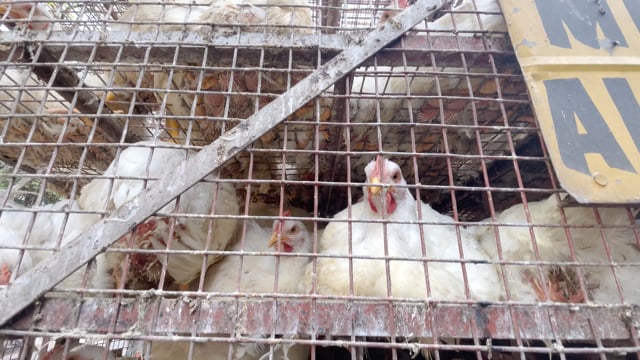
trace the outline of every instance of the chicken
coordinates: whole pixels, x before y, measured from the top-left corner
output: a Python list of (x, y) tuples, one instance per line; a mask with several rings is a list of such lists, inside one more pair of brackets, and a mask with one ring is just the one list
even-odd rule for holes
[[(273, 223), (272, 217), (281, 216), (281, 211), (279, 206), (259, 201), (254, 201), (249, 203), (248, 208), (247, 215), (252, 216), (259, 225), (263, 227), (270, 227)], [(285, 212), (288, 216), (299, 217), (308, 217), (310, 216), (309, 212), (303, 209), (295, 207), (290, 204), (285, 200), (282, 207), (287, 210)], [(309, 222), (304, 222), (309, 232), (313, 232), (313, 223)]]
[[(268, 293), (272, 292), (287, 293), (295, 292), (299, 279), (304, 267), (309, 261), (308, 257), (290, 256), (280, 257), (278, 266), (277, 257), (272, 255), (264, 256), (244, 256), (242, 262), (242, 276), (239, 283), (237, 278), (242, 258), (238, 256), (227, 255), (221, 263), (211, 268), (207, 273), (204, 287), (204, 291), (227, 292), (236, 291), (258, 293)], [(232, 249), (234, 251), (277, 251), (285, 253), (309, 253), (311, 249), (311, 238), (308, 230), (302, 221), (286, 220), (275, 220), (271, 233), (253, 220), (247, 221), (246, 235), (244, 241), (238, 241)], [(283, 270), (278, 275), (278, 287), (274, 289), (276, 270), (277, 266)], [(289, 216), (289, 212), (285, 212), (284, 216)], [(238, 284), (240, 289), (235, 289)]]
[[(261, 70), (232, 70), (221, 68), (230, 65), (222, 60), (214, 65), (219, 69), (206, 69), (203, 73), (201, 61), (178, 64), (196, 66), (197, 70), (149, 66), (141, 73), (138, 66), (119, 67), (114, 85), (126, 90), (110, 93), (106, 99), (113, 108), (128, 111), (132, 93), (144, 97), (152, 93), (159, 108), (158, 113), (166, 117), (165, 128), (174, 142), (185, 142), (200, 146), (210, 143), (264, 106), (310, 73), (315, 67), (302, 64), (292, 64), (293, 71), (286, 71), (286, 66), (266, 62), (260, 65)], [(208, 36), (246, 31), (282, 35), (310, 33), (313, 22), (310, 8), (305, 0), (199, 0), (194, 3), (187, 1), (131, 5), (117, 22), (112, 24), (112, 30), (126, 34), (130, 32), (185, 31)], [(281, 136), (282, 127), (272, 130), (254, 144), (258, 149), (282, 149), (285, 142), (287, 149), (312, 150), (314, 146), (315, 125), (311, 124), (288, 124), (288, 137)], [(255, 153), (253, 168), (249, 169), (249, 155), (238, 156), (224, 168), (225, 173), (245, 176), (252, 170), (253, 178), (271, 179), (278, 175), (279, 158), (263, 153)], [(310, 102), (290, 117), (293, 121), (316, 119), (315, 102)], [(301, 171), (308, 171), (312, 166), (309, 156), (305, 154), (295, 154), (295, 164)], [(320, 121), (326, 121), (331, 115), (331, 100), (320, 99)], [(257, 63), (240, 60), (233, 67), (255, 68)], [(262, 184), (259, 189), (260, 193), (268, 193), (269, 184)], [(324, 141), (328, 140), (328, 134), (323, 127), (320, 135)], [(142, 84), (136, 85), (140, 76)], [(161, 24), (156, 26), (148, 22)]]
[[(419, 74), (434, 71), (434, 67), (419, 67), (415, 68), (395, 67), (376, 67), (375, 72), (391, 72), (391, 75), (381, 74), (375, 77), (366, 73), (372, 70), (362, 69), (363, 76), (354, 78), (353, 93), (369, 94), (392, 95), (396, 96), (380, 100), (368, 98), (353, 98), (350, 104), (352, 117), (352, 122), (367, 122), (376, 121), (376, 108), (379, 101), (380, 122), (390, 122), (404, 108), (408, 108), (410, 102), (412, 112), (418, 111), (426, 99), (415, 96), (438, 95), (436, 91), (436, 78)], [(423, 31), (428, 30), (432, 36), (445, 35), (449, 32), (455, 32), (457, 36), (472, 36), (482, 30), (488, 32), (506, 32), (506, 25), (502, 16), (490, 13), (500, 13), (500, 8), (497, 0), (463, 0), (461, 4), (452, 9), (452, 13), (443, 16), (433, 21), (420, 24), (413, 29)], [(462, 77), (448, 77), (443, 75), (439, 77), (439, 83), (442, 93), (454, 88), (461, 81), (467, 81)], [(383, 23), (396, 14), (398, 10), (386, 10), (381, 15), (380, 22)], [(392, 0), (392, 7), (396, 9), (408, 7), (408, 2), (401, 0)], [(439, 71), (451, 73), (466, 73), (465, 69), (453, 68), (444, 68)], [(406, 71), (416, 72), (419, 76), (403, 75)], [(406, 99), (407, 94), (414, 96), (410, 101)], [(476, 81), (472, 77), (469, 81)]]
[[(17, 88), (14, 90), (7, 90), (0, 92), (0, 114), (43, 114), (41, 122), (37, 116), (24, 116), (14, 120), (10, 134), (17, 138), (16, 142), (23, 142), (34, 123), (38, 131), (34, 133), (32, 141), (49, 142), (56, 142), (62, 133), (63, 125), (67, 122), (63, 141), (85, 142), (92, 131), (93, 121), (87, 117), (71, 116), (68, 120), (62, 115), (71, 115), (80, 113), (63, 100), (59, 93), (47, 88), (49, 86), (34, 79), (28, 67), (18, 66), (0, 69), (0, 84)], [(9, 22), (13, 20), (16, 25), (35, 31), (63, 31), (61, 23), (54, 15), (50, 6), (58, 6), (54, 3), (8, 0), (0, 4), (0, 17), (5, 13)], [(108, 83), (108, 75), (96, 68), (82, 70), (78, 75), (81, 82), (77, 85), (92, 89), (99, 100), (105, 96), (104, 88)], [(147, 128), (153, 128), (153, 121), (137, 117), (128, 119), (129, 128), (127, 134), (132, 138), (149, 139), (151, 135)], [(61, 147), (56, 150), (62, 153), (58, 156), (69, 162), (81, 158), (82, 148), (69, 148)], [(94, 164), (104, 163), (105, 157), (113, 155), (103, 149), (97, 153), (89, 152), (90, 157), (85, 162), (100, 170), (105, 170)], [(99, 121), (97, 131), (93, 136), (93, 142), (105, 142), (102, 125)], [(22, 87), (39, 87), (28, 91), (17, 91)], [(48, 158), (50, 150), (45, 148), (45, 156), (41, 158)], [(92, 156), (105, 156), (93, 162)], [(66, 152), (74, 152), (67, 156)], [(116, 78), (121, 75), (116, 72)], [(15, 105), (16, 111), (11, 110)]]
[[(180, 196), (178, 202), (172, 201), (160, 210), (165, 216), (155, 215), (136, 227), (133, 231), (116, 242), (117, 247), (163, 250), (203, 250), (216, 251), (225, 250), (234, 238), (237, 220), (229, 217), (239, 214), (239, 206), (234, 187), (228, 183), (216, 183), (217, 177), (210, 175)], [(110, 211), (126, 204), (147, 187), (159, 185), (159, 180), (168, 168), (182, 168), (190, 152), (163, 142), (140, 142), (123, 150), (111, 164), (104, 174), (107, 178), (98, 178), (83, 187), (78, 201), (84, 209), (95, 211)], [(173, 281), (184, 289), (188, 283), (199, 275), (203, 267), (203, 260), (205, 268), (217, 261), (219, 256), (207, 255), (205, 260), (202, 255), (195, 255), (183, 253), (157, 254), (132, 253), (128, 265), (128, 274), (122, 274), (123, 264), (128, 256), (122, 252), (111, 252), (106, 254), (109, 264), (113, 269), (117, 285), (129, 284), (133, 288), (156, 286), (161, 278), (161, 268), (164, 263), (168, 273)], [(217, 218), (195, 217), (193, 215), (207, 216), (211, 214)], [(166, 216), (171, 213), (178, 214), (172, 218)], [(122, 276), (126, 276), (122, 284)]]
[(76, 346), (70, 349), (65, 349), (65, 344), (56, 344), (52, 350), (44, 353), (40, 358), (42, 360), (115, 360), (116, 358), (109, 350), (101, 346), (96, 345), (84, 344)]
[[(245, 235), (238, 240), (231, 250), (233, 254), (226, 255), (223, 260), (209, 268), (204, 279), (203, 292), (234, 293), (238, 291), (244, 294), (294, 293), (297, 289), (300, 278), (309, 259), (307, 255), (311, 250), (311, 239), (305, 226), (301, 221), (285, 219), (274, 221), (271, 231), (252, 220), (246, 220)], [(227, 359), (229, 355), (229, 347), (233, 347), (231, 359), (260, 359), (269, 355), (270, 347), (253, 343), (242, 343), (234, 344), (209, 342), (193, 344), (193, 359)], [(187, 358), (190, 343), (178, 343), (154, 342), (152, 348), (152, 359), (161, 359)], [(309, 355), (309, 347), (298, 345), (278, 345), (273, 347), (273, 357), (279, 359), (307, 359)], [(261, 255), (243, 255), (248, 252), (268, 253)], [(299, 256), (284, 256), (290, 254), (303, 254)], [(282, 256), (276, 256), (282, 252)]]
[[(0, 231), (4, 234), (13, 234), (14, 236), (3, 236), (0, 240), (0, 247), (6, 246), (8, 242), (12, 242), (21, 247), (23, 243), (29, 247), (24, 257), (20, 271), (26, 270), (49, 257), (53, 252), (64, 246), (94, 224), (99, 221), (100, 216), (95, 214), (83, 213), (77, 202), (64, 199), (56, 203), (28, 208), (19, 208), (3, 211), (0, 217)], [(108, 289), (114, 286), (100, 256), (95, 263), (89, 266), (89, 277), (86, 287), (98, 289)], [(82, 267), (60, 283), (57, 288), (74, 289), (82, 287), (86, 267)]]
[[(222, 1), (200, 0), (194, 4), (190, 1), (180, 1), (155, 4), (134, 4), (123, 13), (118, 22), (112, 24), (112, 30), (126, 32), (187, 31), (209, 34), (213, 28), (218, 33), (234, 32), (237, 27), (254, 31), (267, 31), (279, 34), (288, 34), (292, 32), (310, 32), (303, 26), (310, 26), (312, 22), (310, 9), (301, 6), (307, 4), (302, 0), (226, 0)], [(275, 91), (282, 92), (287, 83), (287, 77), (268, 72), (242, 71), (211, 71), (206, 73), (196, 98), (197, 85), (201, 70), (193, 71), (176, 70), (169, 72), (164, 69), (157, 68), (146, 72), (143, 78), (142, 88), (157, 89), (154, 93), (158, 104), (165, 105), (160, 112), (181, 119), (168, 119), (166, 126), (172, 136), (177, 137), (188, 131), (190, 120), (180, 120), (195, 116), (224, 117), (245, 119), (255, 111), (255, 104), (245, 95), (236, 92), (256, 92), (259, 84), (262, 92), (271, 93)], [(191, 138), (192, 143), (200, 145), (206, 144), (216, 139), (222, 132), (231, 128), (233, 121), (195, 121)], [(136, 69), (116, 77), (116, 86), (135, 87), (140, 72)], [(108, 95), (107, 100), (111, 103), (124, 102), (125, 106), (120, 110), (128, 111), (129, 95), (121, 92), (115, 92)], [(229, 98), (229, 114), (225, 114), (225, 104)], [(230, 96), (222, 93), (228, 91), (236, 93)], [(259, 106), (263, 106), (268, 102), (262, 99)], [(189, 93), (175, 91), (188, 89)], [(150, 21), (161, 25), (149, 24)]]
[[(0, 125), (5, 131), (3, 138), (4, 143), (50, 143), (87, 142), (91, 134), (92, 143), (103, 143), (108, 141), (99, 122), (96, 132), (93, 128), (93, 120), (82, 116), (57, 92), (49, 88), (48, 84), (37, 79), (28, 66), (17, 65), (3, 65), (0, 69)], [(105, 159), (113, 155), (110, 149), (92, 147), (58, 146), (44, 145), (30, 147), (25, 151), (24, 147), (16, 146), (6, 146), (0, 149), (0, 158), (14, 166), (17, 159), (23, 156), (20, 166), (23, 171), (35, 172), (50, 165), (52, 154), (55, 154), (54, 168), (63, 167), (67, 169), (79, 165), (78, 160), (83, 159), (84, 170), (104, 170)], [(55, 19), (47, 2), (23, 2), (8, 0), (0, 3), (0, 18), (6, 17), (7, 23), (13, 22), (19, 27), (37, 31), (61, 31), (62, 27)]]
[[(640, 303), (640, 290), (637, 286), (637, 275), (640, 268), (640, 244), (634, 233), (635, 222), (626, 208), (567, 207), (560, 209), (558, 195), (554, 194), (547, 199), (526, 204), (531, 219), (527, 219), (524, 204), (517, 204), (496, 215), (495, 226), (480, 226), (469, 229), (477, 238), (482, 248), (495, 260), (528, 262), (520, 265), (504, 265), (512, 301), (594, 302), (600, 304), (612, 304), (621, 302), (615, 278), (619, 281), (626, 301), (630, 303)], [(601, 264), (590, 266), (560, 265), (555, 266), (539, 265), (529, 265), (531, 261), (574, 262), (570, 249), (570, 242), (575, 252), (575, 262)], [(499, 235), (500, 253), (497, 245), (496, 228)], [(610, 250), (611, 260), (607, 258), (606, 247)], [(584, 291), (580, 284), (580, 274), (584, 285)], [(564, 227), (565, 223), (569, 228), (567, 233)], [(484, 221), (494, 223), (490, 218)]]
[(11, 227), (7, 226), (4, 222), (0, 221), (0, 234), (3, 234), (0, 238), (0, 285), (6, 285), (10, 283), (12, 278), (32, 268), (32, 262), (31, 257), (28, 252), (19, 250), (22, 246), (22, 236), (18, 235)]
[[(317, 270), (313, 271), (313, 262), (307, 266), (302, 287), (305, 292), (312, 291), (314, 284), (317, 294), (347, 295), (351, 293), (349, 279), (353, 278), (353, 295), (383, 297), (389, 295), (400, 298), (461, 300), (469, 298), (476, 300), (498, 300), (502, 293), (497, 271), (494, 265), (486, 264), (488, 257), (464, 228), (455, 226), (452, 218), (438, 213), (427, 204), (415, 200), (407, 187), (399, 166), (393, 162), (379, 157), (365, 167), (367, 182), (363, 189), (366, 198), (337, 214), (324, 230), (319, 245), (319, 254), (364, 257), (375, 257), (379, 259), (353, 259), (351, 273), (348, 258), (323, 257), (316, 259)], [(427, 261), (429, 291), (426, 287), (425, 266), (421, 260), (423, 255), (429, 259), (443, 259), (442, 263)], [(392, 258), (387, 267), (382, 257), (387, 255)], [(392, 260), (400, 256), (408, 260)], [(469, 287), (468, 297), (465, 287), (465, 282)], [(390, 288), (386, 285), (389, 274)], [(468, 261), (460, 263), (460, 258)], [(425, 225), (419, 226), (418, 221)]]
[(6, 18), (14, 20), (17, 26), (26, 28), (32, 30), (61, 30), (61, 25), (57, 22), (53, 22), (53, 17), (46, 2), (14, 2), (14, 0), (7, 0), (0, 4), (0, 15), (6, 14)]
[[(21, 66), (0, 68), (0, 125), (6, 132), (3, 138), (5, 143), (51, 143), (76, 141), (85, 142), (92, 127), (88, 119), (74, 115), (74, 111), (69, 110), (69, 105), (61, 99), (59, 95), (50, 89), (43, 90), (47, 85), (33, 78), (29, 68)], [(15, 146), (5, 146), (0, 151), (0, 156), (4, 161), (14, 165), (24, 150), (24, 156), (21, 163), (21, 168), (28, 171), (33, 172), (46, 167), (51, 159), (53, 146), (34, 146), (25, 151), (23, 147)], [(60, 146), (56, 148), (54, 166), (67, 166), (77, 163), (83, 153), (84, 148)], [(99, 152), (88, 151), (83, 164), (89, 168), (98, 166), (102, 156), (110, 152), (104, 149)], [(98, 131), (93, 141), (100, 142), (105, 140)]]

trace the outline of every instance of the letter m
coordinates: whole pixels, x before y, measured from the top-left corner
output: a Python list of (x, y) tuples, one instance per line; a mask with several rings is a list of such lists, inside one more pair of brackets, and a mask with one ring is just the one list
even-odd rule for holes
[(585, 0), (535, 0), (536, 5), (548, 39), (552, 45), (564, 48), (570, 48), (571, 46), (568, 35), (563, 25), (567, 26), (572, 35), (580, 42), (592, 48), (597, 49), (601, 48), (601, 41), (597, 37), (597, 24), (601, 29), (609, 43), (616, 40), (620, 46), (628, 46), (626, 41), (608, 5), (606, 0), (593, 1)]

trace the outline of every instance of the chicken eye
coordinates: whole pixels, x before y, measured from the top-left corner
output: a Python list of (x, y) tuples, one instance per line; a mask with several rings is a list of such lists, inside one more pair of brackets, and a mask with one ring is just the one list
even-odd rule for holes
[(392, 180), (397, 181), (401, 180), (400, 179), (400, 174), (397, 172), (395, 172), (392, 177)]

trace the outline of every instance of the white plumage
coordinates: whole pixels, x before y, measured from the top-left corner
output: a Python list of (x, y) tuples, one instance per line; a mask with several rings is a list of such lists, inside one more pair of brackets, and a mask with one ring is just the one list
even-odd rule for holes
[[(26, 142), (55, 143), (61, 138), (66, 139), (72, 138), (82, 132), (87, 127), (79, 117), (72, 117), (68, 120), (55, 114), (65, 115), (71, 113), (68, 109), (61, 106), (59, 95), (51, 90), (42, 90), (47, 85), (39, 82), (32, 77), (30, 69), (22, 66), (0, 68), (0, 127), (8, 129), (3, 137), (4, 143), (22, 143)], [(51, 157), (51, 147), (37, 147), (33, 146), (25, 154), (21, 164), (23, 169), (38, 170), (46, 165)], [(77, 161), (83, 151), (70, 147), (59, 147), (57, 151), (56, 163), (67, 161)], [(21, 155), (21, 149), (17, 147), (6, 147), (0, 150), (0, 154), (5, 159), (18, 159)]]
[[(305, 77), (305, 73), (297, 72), (287, 73), (280, 71), (287, 66), (276, 65), (273, 72), (270, 64), (265, 64), (262, 71), (251, 70), (201, 69), (169, 69), (153, 65), (146, 68), (141, 85), (137, 87), (138, 77), (142, 75), (137, 66), (128, 67), (118, 67), (114, 82), (117, 87), (144, 89), (135, 93), (142, 101), (158, 103), (159, 114), (166, 116), (165, 127), (174, 141), (182, 142), (186, 137), (190, 144), (201, 145), (208, 144), (268, 103), (279, 94)], [(214, 34), (228, 35), (239, 31), (283, 35), (295, 33), (310, 33), (313, 22), (310, 10), (305, 0), (199, 0), (194, 2), (182, 0), (155, 4), (132, 4), (111, 27), (115, 32), (146, 32), (187, 31), (207, 36)], [(287, 141), (287, 149), (309, 149), (313, 148), (314, 126), (289, 125), (289, 139), (276, 139), (279, 133), (274, 131), (256, 142), (259, 148), (282, 148), (282, 142)], [(253, 178), (272, 179), (278, 161), (271, 156), (257, 153), (253, 169)], [(134, 91), (115, 91), (106, 96), (111, 108), (127, 111)], [(249, 170), (248, 156), (238, 156), (234, 164), (226, 164), (231, 174), (247, 174)], [(294, 120), (314, 119), (315, 111), (314, 102), (295, 112)], [(331, 114), (330, 106), (323, 106), (321, 119), (326, 120)], [(313, 67), (293, 63), (293, 68), (313, 70)], [(203, 64), (199, 60), (186, 64), (199, 67)], [(256, 66), (242, 62), (233, 65), (239, 67)], [(268, 185), (264, 184), (259, 188), (262, 193), (268, 192)], [(303, 159), (308, 168), (308, 157), (298, 156), (296, 161)], [(219, 67), (231, 65), (223, 62), (214, 64)]]
[[(105, 172), (105, 176), (119, 179), (96, 179), (84, 186), (78, 200), (83, 208), (98, 211), (113, 210), (130, 201), (147, 187), (158, 186), (158, 179), (164, 175), (167, 169), (184, 168), (184, 162), (190, 154), (188, 150), (172, 147), (172, 143), (154, 142), (141, 142), (122, 151)], [(168, 217), (154, 216), (138, 226), (134, 231), (117, 242), (117, 246), (125, 246), (130, 241), (142, 248), (181, 250), (225, 250), (234, 237), (237, 220), (223, 217), (214, 219), (203, 217), (181, 217), (177, 215), (172, 236), (170, 230), (172, 220)], [(216, 177), (208, 176), (205, 181), (199, 182), (180, 196), (178, 206), (174, 200), (159, 211), (165, 214), (208, 215), (212, 214), (217, 216), (238, 215), (239, 207), (234, 187), (227, 183), (215, 183)], [(186, 285), (200, 274), (203, 264), (203, 255), (170, 254), (167, 261), (164, 255), (158, 255), (157, 259), (167, 264), (167, 271), (177, 284)], [(137, 264), (142, 266), (139, 273), (130, 273), (129, 278), (139, 276), (149, 276), (147, 280), (152, 283), (160, 278), (157, 267), (148, 267), (156, 261), (156, 256), (133, 255), (132, 266)], [(109, 263), (118, 271), (124, 258), (124, 253), (108, 253)], [(219, 256), (206, 256), (206, 268), (217, 260)], [(207, 238), (211, 224), (211, 239)], [(212, 212), (212, 205), (215, 200), (215, 208)], [(152, 179), (146, 181), (142, 178)]]
[[(435, 71), (433, 67), (418, 67), (414, 68), (394, 67), (377, 67), (375, 71), (393, 73), (389, 75), (381, 74), (376, 77), (369, 75), (362, 78), (356, 77), (351, 90), (355, 93), (391, 95), (397, 98), (386, 98), (379, 100), (374, 99), (354, 98), (350, 103), (353, 122), (367, 122), (376, 121), (376, 102), (380, 103), (380, 122), (390, 122), (403, 107), (409, 108), (407, 104), (410, 100), (412, 112), (421, 109), (425, 98), (416, 98), (409, 100), (401, 97), (408, 93), (414, 96), (419, 95), (436, 95), (436, 77), (421, 75), (423, 76), (403, 75), (404, 71), (427, 72)], [(457, 36), (473, 36), (477, 31), (500, 32), (506, 31), (506, 25), (502, 16), (488, 13), (500, 13), (500, 8), (497, 0), (463, 0), (460, 4), (454, 7), (451, 13), (429, 22), (423, 22), (417, 25), (413, 30), (429, 30), (433, 36), (442, 35), (455, 31)], [(441, 91), (445, 92), (457, 86), (460, 81), (467, 81), (462, 77), (451, 78), (444, 76), (440, 76), (439, 80)], [(381, 16), (380, 22), (384, 23), (398, 12), (393, 10), (386, 10)], [(392, 8), (403, 8), (407, 6), (407, 1), (392, 0)], [(441, 68), (440, 72), (466, 73), (465, 69), (455, 68)]]
[(61, 30), (60, 24), (56, 22), (52, 22), (53, 17), (46, 2), (39, 2), (35, 3), (31, 2), (15, 2), (12, 0), (5, 0), (0, 6), (0, 15), (8, 13), (7, 18), (15, 20), (17, 25), (32, 30), (47, 30), (51, 28), (53, 30)]
[[(109, 350), (101, 346), (88, 344), (82, 344), (71, 348), (65, 351), (65, 347), (64, 344), (57, 344), (52, 350), (45, 353), (39, 358), (43, 360), (115, 360), (116, 358)], [(76, 341), (68, 340), (74, 343)]]
[[(28, 252), (19, 250), (23, 243), (23, 237), (14, 231), (15, 230), (0, 219), (0, 234), (3, 234), (0, 238), (0, 285), (8, 285), (12, 279), (24, 272), (32, 268), (32, 259)], [(16, 275), (14, 273), (18, 270)]]
[[(621, 301), (613, 273), (611, 263), (621, 284), (625, 300), (631, 303), (638, 303), (640, 299), (640, 290), (637, 285), (637, 275), (640, 270), (640, 247), (633, 231), (634, 222), (625, 208), (566, 207), (561, 211), (556, 194), (544, 200), (527, 203), (530, 221), (526, 217), (523, 204), (515, 205), (496, 215), (496, 221), (500, 238), (501, 252), (503, 261), (539, 261), (568, 262), (573, 261), (565, 228), (565, 223), (567, 225), (577, 262), (603, 264), (599, 266), (540, 266), (544, 277), (541, 279), (535, 265), (504, 265), (512, 300), (529, 301), (546, 300), (543, 288), (546, 287), (551, 301), (568, 302), (592, 301), (601, 304), (619, 303)], [(478, 238), (483, 249), (496, 261), (499, 257), (494, 226), (481, 226), (470, 229)], [(577, 274), (581, 272), (587, 289), (587, 294), (580, 290)], [(611, 253), (611, 262), (606, 257), (605, 242)], [(534, 251), (534, 240), (540, 256), (539, 260)], [(566, 223), (563, 220), (562, 211), (566, 217)], [(531, 230), (536, 238), (532, 239)]]
[[(306, 33), (311, 31), (304, 27), (312, 24), (311, 13), (304, 0), (226, 0), (222, 1), (200, 0), (195, 2), (179, 1), (154, 4), (134, 4), (125, 11), (116, 23), (112, 23), (112, 30), (125, 32), (132, 31), (140, 32), (187, 31), (208, 35), (213, 32), (220, 34), (235, 32), (237, 28), (257, 32), (266, 31), (277, 34), (288, 34), (294, 32)], [(197, 88), (200, 71), (178, 70), (170, 72), (165, 69), (157, 68), (148, 70), (145, 74), (141, 88), (152, 89), (158, 104), (166, 105), (160, 112), (170, 116), (183, 117), (201, 116), (220, 117), (225, 116), (226, 100), (231, 101), (227, 116), (231, 118), (246, 118), (254, 112), (256, 106), (254, 98), (239, 94), (230, 96), (219, 92), (256, 92), (260, 76), (262, 92), (282, 92), (287, 82), (286, 76), (265, 72), (258, 73), (254, 71), (207, 71), (198, 90), (207, 92), (198, 94), (198, 99), (194, 94)], [(194, 121), (190, 140), (196, 144), (205, 144), (214, 140), (224, 131), (229, 129), (236, 123), (210, 120), (204, 121)], [(134, 87), (137, 83), (140, 73), (136, 67), (131, 71), (120, 71), (115, 78), (116, 86)], [(170, 118), (166, 121), (169, 134), (176, 137), (183, 135), (189, 127), (189, 121)], [(118, 109), (128, 111), (129, 93), (115, 92), (108, 95), (109, 104), (125, 101), (125, 106)], [(260, 106), (264, 106), (267, 102), (263, 97), (260, 101)], [(191, 90), (191, 93), (181, 93), (174, 90)], [(173, 90), (168, 93), (164, 90)]]
[[(427, 299), (427, 292), (423, 261), (410, 261), (420, 259), (425, 252), (426, 257), (447, 260), (452, 262), (429, 262), (427, 266), (431, 298), (456, 300), (467, 299), (460, 259), (485, 262), (489, 259), (463, 228), (459, 228), (463, 258), (460, 254), (455, 225), (449, 225), (454, 221), (450, 217), (437, 213), (429, 205), (415, 201), (408, 188), (398, 165), (386, 159), (379, 158), (365, 167), (368, 185), (364, 186), (365, 199), (338, 213), (325, 229), (319, 244), (319, 254), (349, 256), (349, 241), (353, 256), (381, 257), (385, 255), (407, 259), (389, 261), (390, 293), (395, 297)], [(305, 274), (304, 291), (310, 291), (315, 277), (318, 294), (350, 295), (349, 280), (349, 260), (345, 258), (323, 258), (317, 258), (317, 272), (313, 274), (313, 264), (308, 265)], [(353, 295), (387, 297), (387, 271), (384, 259), (375, 260), (353, 259)], [(496, 269), (492, 264), (467, 264), (465, 271), (469, 288), (469, 298), (477, 300), (498, 300), (502, 292)], [(423, 237), (418, 222), (417, 205), (420, 205)]]
[[(309, 257), (293, 256), (286, 256), (278, 257), (271, 254), (267, 256), (244, 256), (241, 261), (241, 256), (227, 255), (222, 262), (210, 268), (205, 279), (204, 290), (218, 292), (232, 292), (238, 290), (242, 292), (263, 293), (277, 292), (282, 293), (296, 292), (305, 265), (309, 262)], [(289, 220), (275, 221), (271, 230), (262, 227), (254, 221), (247, 220), (246, 235), (243, 242), (239, 241), (233, 246), (232, 251), (245, 251), (274, 252), (279, 245), (283, 247), (277, 251), (287, 253), (309, 253), (311, 249), (311, 242), (309, 233), (305, 225), (300, 221)], [(242, 261), (241, 279), (238, 283), (238, 270)], [(278, 287), (275, 288), (276, 267), (278, 267)], [(280, 233), (282, 238), (277, 238)]]
[(118, 31), (125, 31), (129, 30), (146, 32), (153, 31), (180, 31), (185, 30), (209, 33), (214, 27), (216, 32), (234, 31), (238, 27), (245, 27), (254, 31), (261, 31), (265, 29), (259, 26), (273, 26), (268, 31), (290, 33), (292, 29), (281, 28), (277, 26), (303, 26), (311, 23), (310, 11), (303, 6), (307, 4), (302, 0), (224, 0), (220, 1), (206, 0), (180, 0), (161, 2), (157, 4), (134, 4), (124, 12), (117, 23), (112, 24), (112, 29)]
[[(0, 247), (7, 245), (28, 245), (31, 249), (27, 250), (20, 271), (30, 269), (30, 262), (34, 266), (52, 255), (56, 251), (81, 234), (100, 219), (99, 215), (83, 213), (77, 202), (64, 199), (54, 204), (3, 211), (0, 220), (0, 233), (14, 235), (0, 237)], [(110, 277), (101, 257), (97, 257), (97, 263), (90, 267), (87, 287), (91, 287), (101, 289), (114, 287)], [(63, 288), (79, 288), (82, 284), (86, 267), (82, 267), (64, 280), (57, 286)], [(8, 251), (15, 256), (17, 251)], [(26, 237), (27, 242), (23, 242)]]
[[(202, 290), (206, 292), (231, 293), (238, 291), (244, 294), (292, 293), (296, 291), (305, 267), (309, 260), (308, 256), (277, 256), (274, 248), (279, 248), (282, 253), (292, 254), (299, 253), (309, 253), (311, 249), (310, 235), (302, 221), (287, 220), (275, 220), (272, 229), (263, 228), (254, 220), (246, 220), (246, 230), (244, 238), (237, 241), (231, 251), (239, 253), (227, 255), (218, 263), (210, 267), (206, 274)], [(255, 359), (268, 358), (270, 350), (268, 346), (263, 346), (253, 343), (230, 344), (209, 342), (194, 344), (194, 359), (228, 359), (229, 346), (233, 347), (231, 359)], [(165, 359), (186, 358), (189, 350), (189, 343), (165, 343), (155, 342), (152, 348), (152, 359)], [(308, 358), (309, 350), (306, 346), (279, 345), (274, 347), (274, 358), (279, 359), (302, 360)], [(267, 255), (243, 255), (248, 252), (267, 252)]]

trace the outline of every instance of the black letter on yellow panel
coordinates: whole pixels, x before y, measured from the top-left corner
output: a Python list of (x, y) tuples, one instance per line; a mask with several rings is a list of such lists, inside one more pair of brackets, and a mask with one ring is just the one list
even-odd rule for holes
[[(631, 172), (635, 172), (632, 165), (615, 139), (607, 124), (589, 96), (578, 78), (565, 79), (545, 80), (544, 83), (547, 91), (548, 99), (561, 157), (565, 165), (570, 168), (585, 174), (590, 175), (586, 160), (585, 154), (592, 153), (600, 154), (609, 166)], [(583, 128), (579, 129), (576, 120), (576, 115)]]
[[(544, 27), (547, 37), (552, 45), (565, 48), (571, 48), (568, 36), (563, 25), (565, 24), (577, 40), (590, 47), (597, 49), (604, 47), (609, 47), (612, 41), (617, 41), (619, 45), (627, 47), (627, 43), (608, 5), (606, 0), (593, 1), (579, 0), (534, 0)], [(608, 41), (605, 46), (601, 46), (601, 39), (597, 39), (597, 25), (599, 25)]]
[(635, 143), (636, 148), (640, 150), (640, 121), (638, 121), (640, 114), (640, 106), (634, 95), (628, 82), (625, 78), (605, 78), (603, 81), (621, 116), (625, 124)]
[(625, 0), (623, 1), (626, 7), (629, 14), (635, 23), (635, 24), (637, 28), (639, 32), (640, 30), (640, 1), (636, 0)]

